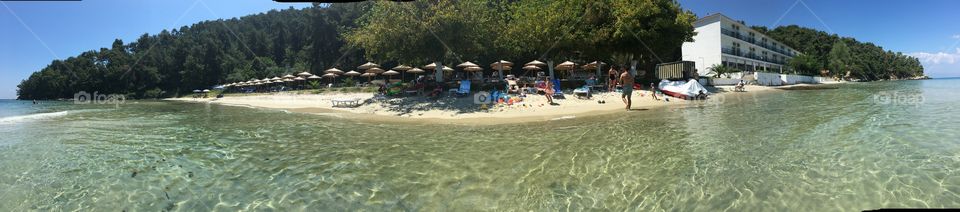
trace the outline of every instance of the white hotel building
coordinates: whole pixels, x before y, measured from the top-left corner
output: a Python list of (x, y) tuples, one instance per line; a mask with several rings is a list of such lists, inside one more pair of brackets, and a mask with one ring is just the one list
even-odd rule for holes
[(706, 77), (710, 72), (709, 68), (717, 63), (742, 70), (747, 74), (756, 71), (780, 73), (787, 71), (786, 60), (800, 53), (786, 45), (750, 28), (740, 21), (736, 21), (719, 13), (716, 13), (702, 18), (694, 22), (695, 31), (697, 34), (693, 37), (694, 41), (682, 43), (682, 61), (695, 61), (698, 74)]

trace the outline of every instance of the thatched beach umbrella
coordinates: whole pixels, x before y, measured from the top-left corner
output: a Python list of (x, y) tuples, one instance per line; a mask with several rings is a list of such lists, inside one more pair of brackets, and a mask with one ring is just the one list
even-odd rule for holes
[(478, 66), (468, 66), (470, 67), (465, 67), (464, 70), (467, 71), (475, 72), (478, 71), (483, 71), (484, 69)]
[(562, 63), (557, 65), (555, 68), (555, 69), (560, 70), (573, 70), (578, 65), (575, 63), (570, 61), (566, 61)]
[(370, 68), (365, 71), (365, 72), (370, 73), (375, 73), (377, 74), (384, 73), (384, 70), (376, 67), (372, 67), (374, 68)]
[(368, 82), (371, 81), (372, 81), (372, 77), (378, 76), (377, 75), (377, 73), (371, 73), (367, 72), (369, 73), (364, 73), (359, 76), (367, 77), (368, 78)]
[(281, 78), (287, 79), (291, 79), (295, 78), (295, 76), (288, 74), (284, 76)]
[(333, 73), (327, 73), (322, 76), (324, 78), (329, 78), (331, 79), (330, 83), (334, 83), (333, 82), (338, 75)]
[(547, 64), (538, 60), (534, 60), (534, 61), (529, 62), (524, 65), (527, 66), (534, 66), (543, 67), (547, 65)]
[(423, 66), (423, 69), (430, 70), (435, 70), (436, 68), (436, 63), (430, 63), (428, 64)]
[(445, 66), (441, 69), (446, 72), (450, 72), (454, 71), (454, 69), (450, 67)]
[(513, 63), (508, 61), (502, 60), (499, 61), (491, 64), (491, 68), (498, 70), (498, 74), (500, 79), (502, 79), (504, 75), (504, 70), (510, 71), (508, 70), (510, 70)]
[(350, 71), (349, 71), (343, 74), (344, 75), (350, 77), (352, 79), (353, 77), (361, 75), (362, 74), (353, 70), (352, 70)]
[(477, 67), (478, 65), (469, 61), (462, 63), (456, 66), (456, 67), (460, 68), (473, 67)]
[(594, 61), (594, 62), (589, 63), (582, 66), (582, 68), (586, 70), (595, 69), (598, 67), (602, 67), (602, 66), (606, 65), (606, 63), (598, 61)]
[(330, 74), (330, 73), (338, 75), (345, 73), (343, 71), (336, 68), (330, 68), (332, 69), (328, 69), (324, 71), (325, 73)]
[(378, 68), (379, 66), (380, 65), (370, 62), (366, 62), (368, 63), (363, 64), (357, 68), (363, 70), (374, 68)]
[(391, 69), (394, 70), (399, 71), (401, 76), (400, 78), (402, 81), (404, 77), (403, 72), (405, 72), (411, 69), (412, 69), (412, 67), (405, 65), (400, 65), (393, 68)]
[(408, 70), (405, 72), (410, 73), (417, 74), (421, 74), (425, 72), (423, 69), (417, 68), (413, 68)]
[(388, 76), (388, 80), (389, 80), (391, 76), (399, 74), (399, 72), (392, 70), (388, 70), (390, 71), (383, 72), (382, 75)]
[(298, 74), (297, 75), (297, 76), (305, 78), (314, 75), (308, 72), (302, 72)]

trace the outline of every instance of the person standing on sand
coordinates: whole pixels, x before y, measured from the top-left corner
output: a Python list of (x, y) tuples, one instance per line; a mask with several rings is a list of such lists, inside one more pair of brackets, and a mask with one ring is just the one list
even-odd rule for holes
[(622, 74), (620, 75), (620, 79), (622, 87), (622, 95), (621, 97), (626, 106), (626, 109), (629, 110), (631, 109), (632, 101), (632, 94), (634, 82), (634, 78), (632, 74), (628, 71), (624, 70)]
[(608, 72), (609, 77), (608, 90), (610, 92), (614, 92), (618, 81), (619, 75), (615, 68), (613, 67), (611, 67)]
[(654, 83), (651, 83), (650, 86), (651, 95), (654, 100), (659, 101), (659, 100), (656, 95), (656, 88)]

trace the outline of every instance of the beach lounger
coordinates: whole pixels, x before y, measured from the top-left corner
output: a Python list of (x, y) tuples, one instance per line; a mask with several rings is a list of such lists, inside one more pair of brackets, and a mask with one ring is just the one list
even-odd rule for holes
[(459, 97), (466, 96), (470, 93), (471, 85), (471, 81), (469, 80), (461, 80), (459, 89), (456, 91), (455, 95)]
[(361, 99), (357, 98), (350, 98), (348, 99), (335, 99), (331, 100), (332, 106), (335, 107), (356, 107), (361, 105)]
[(517, 95), (520, 91), (520, 89), (518, 85), (516, 80), (506, 80), (507, 82), (507, 89), (508, 93), (517, 93)]
[(591, 96), (591, 88), (589, 85), (585, 85), (581, 87), (574, 90), (574, 93), (577, 98), (589, 99)]
[(553, 84), (554, 93), (553, 96), (556, 97), (563, 98), (563, 95), (560, 84), (560, 80), (558, 79), (554, 79), (552, 84)]

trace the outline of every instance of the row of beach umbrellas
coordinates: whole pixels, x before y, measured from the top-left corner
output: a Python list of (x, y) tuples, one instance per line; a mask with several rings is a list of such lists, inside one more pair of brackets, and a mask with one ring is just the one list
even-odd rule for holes
[[(259, 79), (253, 79), (242, 82), (237, 82), (224, 85), (224, 87), (243, 86), (252, 86), (267, 85), (277, 83), (285, 83), (310, 80), (316, 80), (324, 78), (335, 78), (342, 75), (351, 77), (358, 76), (370, 78), (380, 75), (391, 77), (398, 74), (402, 76), (402, 73), (421, 74), (427, 72), (424, 70), (436, 70), (436, 64), (432, 63), (422, 66), (422, 69), (405, 65), (399, 65), (389, 70), (384, 70), (376, 63), (368, 62), (356, 68), (363, 71), (363, 73), (351, 70), (346, 72), (336, 68), (326, 69), (323, 75), (318, 76), (307, 72), (302, 72), (295, 75), (286, 75), (282, 77), (278, 77)], [(543, 69), (548, 64), (538, 60), (534, 60), (525, 64), (521, 69), (528, 71), (538, 71)], [(514, 64), (510, 61), (500, 60), (489, 65), (492, 69), (502, 71), (507, 70), (511, 70)], [(472, 62), (468, 61), (455, 66), (469, 72), (483, 71), (485, 69)], [(566, 61), (555, 66), (555, 70), (575, 70), (578, 64), (570, 61)], [(595, 61), (581, 66), (583, 70), (588, 70), (595, 69), (606, 64), (599, 61)], [(455, 70), (446, 66), (441, 69), (446, 72)]]

